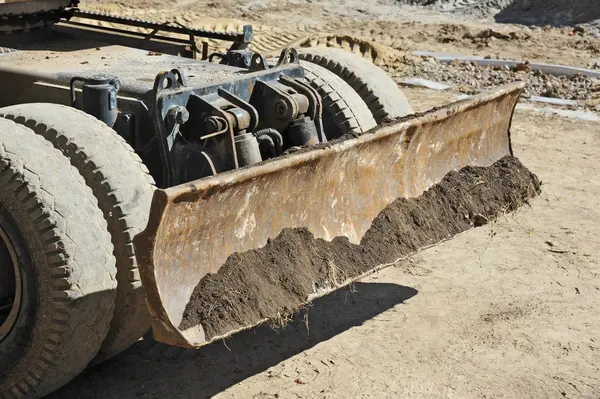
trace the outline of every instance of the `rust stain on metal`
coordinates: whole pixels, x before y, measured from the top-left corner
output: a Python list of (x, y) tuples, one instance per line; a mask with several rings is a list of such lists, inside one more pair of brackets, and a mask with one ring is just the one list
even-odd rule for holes
[(285, 228), (307, 227), (317, 238), (331, 240), (337, 236), (346, 236), (353, 243), (358, 244), (376, 216), (398, 197), (415, 197), (442, 180), (447, 173), (468, 165), (489, 166), (502, 157), (512, 153), (510, 142), (510, 125), (515, 106), (524, 87), (524, 83), (514, 83), (484, 94), (381, 126), (360, 137), (292, 155), (253, 167), (225, 173), (156, 192), (151, 210), (149, 225), (134, 241), (143, 283), (146, 289), (149, 308), (154, 317), (153, 330), (157, 340), (174, 345), (193, 347), (205, 344), (204, 332), (196, 327), (182, 332), (177, 329), (193, 289), (206, 274), (217, 272), (231, 254), (261, 247)]

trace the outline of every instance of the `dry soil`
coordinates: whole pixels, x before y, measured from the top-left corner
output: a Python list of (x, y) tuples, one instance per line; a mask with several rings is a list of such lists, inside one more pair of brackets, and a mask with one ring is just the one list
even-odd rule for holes
[(253, 325), (260, 320), (269, 319), (280, 325), (295, 312), (313, 293), (337, 287), (383, 264), (389, 264), (427, 247), (495, 219), (499, 216), (515, 210), (540, 193), (540, 183), (537, 177), (525, 168), (516, 157), (507, 156), (488, 167), (466, 167), (450, 173), (418, 198), (398, 198), (378, 214), (358, 246), (350, 243), (346, 237), (338, 237), (331, 241), (316, 238), (305, 228), (286, 229), (261, 248), (231, 255), (218, 273), (206, 275), (197, 285), (186, 308), (179, 328), (183, 330), (200, 325), (209, 340), (224, 336), (229, 332)]

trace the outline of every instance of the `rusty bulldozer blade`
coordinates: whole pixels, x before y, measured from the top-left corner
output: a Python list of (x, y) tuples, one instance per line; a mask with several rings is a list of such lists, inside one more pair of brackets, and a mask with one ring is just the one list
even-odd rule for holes
[(358, 244), (376, 216), (398, 197), (416, 197), (443, 179), (448, 172), (467, 166), (489, 166), (506, 155), (511, 155), (510, 128), (514, 109), (525, 84), (519, 82), (501, 87), (491, 92), (380, 126), (359, 137), (300, 152), (252, 167), (222, 174), (156, 192), (153, 200), (148, 227), (135, 238), (135, 247), (149, 308), (153, 317), (152, 326), (156, 340), (176, 346), (197, 347), (224, 336), (210, 338), (199, 325), (184, 331), (178, 329), (186, 306), (195, 287), (206, 274), (217, 272), (232, 253), (251, 250), (265, 245), (268, 239), (277, 237), (284, 228), (305, 227), (317, 238), (331, 240), (337, 236), (347, 236), (350, 242)]

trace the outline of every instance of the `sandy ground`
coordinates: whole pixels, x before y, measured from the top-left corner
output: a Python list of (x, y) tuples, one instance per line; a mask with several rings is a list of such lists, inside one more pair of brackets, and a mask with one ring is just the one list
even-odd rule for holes
[[(356, 284), (352, 290), (344, 290), (316, 301), (306, 314), (302, 313), (285, 329), (277, 332), (266, 326), (239, 334), (229, 340), (191, 351), (159, 345), (147, 338), (123, 354), (89, 370), (50, 398), (388, 398), (406, 397), (423, 398), (600, 398), (600, 256), (597, 244), (600, 233), (600, 133), (599, 124), (517, 110), (512, 129), (515, 155), (544, 182), (542, 195), (521, 210), (422, 253), (410, 261), (385, 270)], [(393, 3), (384, 1), (378, 10), (374, 1), (360, 1), (365, 12), (348, 11), (337, 2), (324, 3), (316, 0), (290, 7), (281, 2), (252, 1), (235, 10), (229, 0), (207, 8), (211, 17), (223, 16), (230, 10), (233, 16), (266, 24), (285, 20), (289, 30), (308, 22), (324, 27), (341, 7), (338, 15), (357, 17), (358, 23), (373, 27), (369, 36), (374, 43), (385, 31), (387, 40), (413, 40), (402, 35), (406, 18), (393, 22)], [(572, 38), (557, 29), (547, 33), (557, 42), (538, 44), (528, 41), (502, 44), (494, 49), (505, 57), (538, 53), (533, 59), (584, 66), (599, 55), (593, 51), (565, 47)], [(427, 27), (420, 49), (476, 54), (483, 51), (466, 43), (440, 43), (435, 39), (440, 19), (448, 17), (424, 13), (421, 21), (410, 33), (418, 36), (421, 25)], [(452, 100), (455, 94), (412, 89), (406, 92), (417, 111)], [(457, 22), (451, 26), (479, 29), (478, 23)], [(330, 12), (316, 15), (316, 6), (326, 7)]]
[[(207, 0), (196, 1), (182, 0), (166, 5), (155, 0), (136, 0), (125, 5), (109, 3), (105, 0), (82, 0), (82, 7), (124, 15), (161, 21), (169, 20), (193, 26), (231, 30), (238, 28), (244, 23), (252, 23), (256, 32), (254, 48), (261, 51), (275, 48), (307, 38), (319, 38), (335, 36), (357, 44), (376, 44), (378, 57), (391, 61), (388, 66), (393, 67), (409, 50), (425, 50), (523, 60), (530, 60), (586, 67), (600, 61), (600, 38), (591, 33), (569, 35), (573, 28), (528, 27), (511, 24), (496, 24), (490, 19), (481, 18), (459, 21), (455, 16), (424, 9), (398, 5), (395, 0), (248, 0), (244, 1), (224, 0), (218, 2)], [(475, 37), (488, 29), (510, 35), (507, 39)]]

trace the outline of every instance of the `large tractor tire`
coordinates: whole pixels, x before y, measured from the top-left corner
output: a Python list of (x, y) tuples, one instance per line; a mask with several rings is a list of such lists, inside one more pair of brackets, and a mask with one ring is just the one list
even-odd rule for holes
[(320, 47), (299, 48), (298, 52), (300, 59), (310, 63), (318, 65), (330, 71), (342, 79), (355, 90), (368, 106), (375, 120), (379, 124), (387, 120), (399, 118), (413, 113), (412, 108), (404, 94), (390, 76), (384, 71), (369, 61), (356, 54), (336, 48)]
[(140, 279), (132, 241), (133, 237), (146, 227), (154, 186), (154, 181), (139, 157), (127, 143), (116, 132), (94, 117), (71, 107), (56, 104), (36, 103), (11, 106), (0, 109), (0, 115), (28, 127), (44, 138), (65, 155), (79, 172), (93, 192), (104, 215), (112, 238), (117, 267), (117, 277), (118, 285), (115, 311), (109, 332), (95, 361), (104, 360), (130, 347), (149, 329), (150, 321), (142, 285)]
[(106, 335), (112, 318), (116, 293), (116, 269), (112, 245), (106, 222), (93, 194), (78, 172), (63, 155), (42, 137), (35, 134), (28, 128), (0, 117), (0, 279), (11, 284), (3, 284), (0, 294), (0, 391), (1, 399), (38, 398), (61, 387), (82, 371), (97, 354)]
[(301, 63), (305, 70), (305, 79), (312, 87), (318, 91), (323, 101), (323, 125), (326, 136), (329, 140), (334, 139), (346, 134), (361, 134), (377, 125), (367, 105), (353, 89), (339, 77), (321, 66), (309, 63)]

